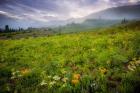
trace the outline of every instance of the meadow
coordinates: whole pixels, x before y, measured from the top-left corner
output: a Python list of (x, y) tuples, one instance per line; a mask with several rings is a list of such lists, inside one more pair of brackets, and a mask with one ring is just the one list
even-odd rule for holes
[(39, 37), (35, 38), (33, 37), (23, 38), (12, 40), (13, 39), (4, 40), (0, 40), (0, 93), (139, 93), (140, 89), (139, 90), (140, 82), (140, 22), (131, 22), (126, 24), (122, 24), (117, 26), (108, 27), (100, 29), (91, 29), (87, 31), (83, 32), (73, 33), (66, 34), (54, 35), (47, 37)]

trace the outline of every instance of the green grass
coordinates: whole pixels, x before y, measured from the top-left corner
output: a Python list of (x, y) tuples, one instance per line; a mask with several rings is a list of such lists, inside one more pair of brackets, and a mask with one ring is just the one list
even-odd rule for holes
[[(140, 84), (140, 36), (139, 21), (138, 23), (133, 23), (120, 26), (112, 27), (103, 29), (99, 29), (98, 31), (91, 30), (86, 32), (82, 32), (70, 34), (66, 34), (58, 35), (47, 37), (30, 38), (26, 39), (23, 38), (18, 40), (0, 40), (0, 93), (8, 93), (6, 92), (14, 93), (118, 93), (138, 93)], [(137, 24), (139, 25), (133, 25)]]

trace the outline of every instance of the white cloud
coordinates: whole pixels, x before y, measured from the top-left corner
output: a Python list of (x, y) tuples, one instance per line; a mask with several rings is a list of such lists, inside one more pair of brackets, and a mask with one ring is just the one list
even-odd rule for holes
[(23, 18), (17, 15), (12, 14), (4, 11), (0, 11), (0, 14), (8, 17), (13, 19), (20, 20)]
[(35, 14), (29, 13), (25, 13), (21, 16), (24, 17), (25, 20), (31, 20), (36, 21), (47, 22), (53, 19), (53, 18), (57, 18), (57, 15), (54, 14), (44, 13), (40, 11), (40, 13), (33, 13)]
[[(17, 14), (18, 12), (17, 17), (20, 17), (19, 20), (27, 20), (34, 21), (47, 22), (53, 19), (53, 18), (57, 18), (57, 14), (55, 13), (42, 10), (38, 9), (25, 5), (18, 3), (16, 3), (16, 6), (11, 5), (7, 5), (7, 7), (14, 10), (13, 12), (17, 12)], [(10, 13), (7, 13), (6, 17), (7, 16), (13, 16), (14, 18), (14, 15)]]
[(108, 2), (111, 0), (104, 0), (102, 1)]
[(135, 3), (139, 1), (140, 1), (140, 0), (128, 0), (129, 3)]
[(97, 12), (104, 9), (111, 7), (111, 4), (107, 1), (109, 0), (99, 0), (94, 3), (90, 3), (86, 4), (87, 2), (87, 0), (76, 0), (78, 1), (72, 0), (62, 0), (61, 3), (59, 1), (60, 0), (56, 1), (56, 2), (60, 9), (61, 9), (63, 10), (60, 10), (64, 12), (60, 15), (61, 14), (57, 14), (61, 17), (62, 15), (66, 17), (62, 17), (66, 19), (73, 18), (80, 18), (88, 15), (94, 12)]
[(2, 11), (0, 11), (0, 14), (6, 14), (6, 12)]

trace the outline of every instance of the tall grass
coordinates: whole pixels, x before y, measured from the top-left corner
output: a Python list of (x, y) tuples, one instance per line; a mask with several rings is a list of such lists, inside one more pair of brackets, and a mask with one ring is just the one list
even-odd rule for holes
[(81, 32), (73, 34), (58, 35), (49, 37), (43, 37), (33, 38), (14, 40), (0, 40), (0, 92), (3, 93), (11, 92), (12, 93), (138, 93), (140, 84), (140, 74), (139, 76), (140, 70), (140, 32), (136, 29), (128, 28), (126, 32), (123, 27), (114, 27), (106, 29), (101, 30), (96, 32), (88, 31), (90, 32)]

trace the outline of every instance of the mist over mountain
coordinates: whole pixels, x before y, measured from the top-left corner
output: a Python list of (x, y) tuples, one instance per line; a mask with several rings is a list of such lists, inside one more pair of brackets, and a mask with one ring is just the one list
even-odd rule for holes
[(125, 6), (115, 7), (103, 10), (99, 12), (91, 14), (85, 17), (85, 19), (104, 19), (115, 20), (119, 20), (124, 19), (124, 18), (129, 20), (140, 19), (140, 4), (136, 4), (138, 5), (129, 5)]

